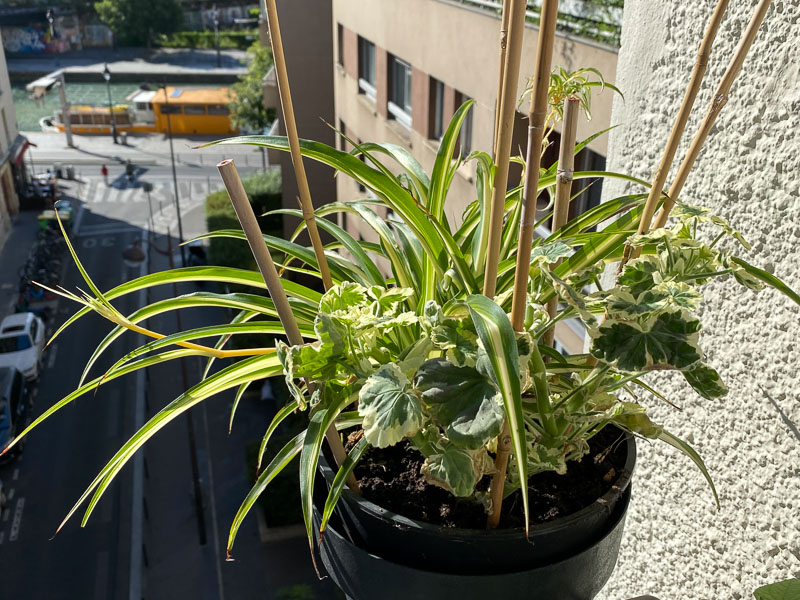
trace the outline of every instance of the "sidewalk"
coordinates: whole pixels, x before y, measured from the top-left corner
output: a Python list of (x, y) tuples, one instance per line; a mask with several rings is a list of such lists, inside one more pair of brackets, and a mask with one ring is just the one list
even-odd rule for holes
[(115, 81), (137, 81), (145, 75), (152, 80), (164, 76), (175, 82), (196, 79), (200, 81), (233, 80), (245, 70), (246, 51), (226, 49), (220, 51), (221, 67), (217, 67), (216, 51), (204, 49), (164, 48), (149, 52), (144, 48), (121, 48), (116, 50), (106, 49), (93, 49), (58, 55), (27, 57), (14, 57), (7, 60), (9, 74), (13, 80), (31, 80), (63, 68), (68, 82), (82, 80), (87, 77), (94, 81), (102, 81), (101, 76), (106, 63), (113, 74)]
[[(171, 164), (168, 136), (161, 134), (132, 134), (127, 137), (127, 144), (114, 144), (110, 135), (95, 136), (73, 135), (73, 148), (67, 147), (65, 134), (30, 131), (22, 134), (35, 146), (29, 150), (25, 160), (32, 159), (38, 171), (51, 168), (54, 163), (98, 166), (104, 164), (123, 163), (128, 159), (139, 166), (167, 166)], [(193, 149), (198, 145), (225, 137), (220, 135), (173, 137), (173, 143), (176, 165), (210, 168), (215, 175), (214, 166), (224, 158), (234, 158), (239, 166), (260, 166), (263, 162), (260, 149), (253, 146), (222, 146), (203, 149)]]
[(19, 295), (19, 271), (26, 263), (30, 249), (36, 241), (39, 228), (37, 219), (38, 211), (22, 212), (14, 218), (12, 229), (6, 241), (0, 249), (0, 319), (11, 313)]

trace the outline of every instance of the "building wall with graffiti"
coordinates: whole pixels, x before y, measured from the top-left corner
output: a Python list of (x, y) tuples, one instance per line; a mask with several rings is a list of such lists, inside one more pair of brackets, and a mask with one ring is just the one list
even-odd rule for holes
[(63, 15), (55, 16), (51, 25), (41, 11), (28, 14), (12, 13), (0, 14), (0, 31), (3, 41), (3, 47), (6, 53), (21, 54), (48, 54), (59, 53), (81, 49), (81, 38), (78, 19), (75, 15)]

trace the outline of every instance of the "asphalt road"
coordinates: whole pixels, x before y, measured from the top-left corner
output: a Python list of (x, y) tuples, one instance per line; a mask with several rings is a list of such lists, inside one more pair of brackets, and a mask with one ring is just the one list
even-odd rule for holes
[[(126, 376), (106, 384), (56, 413), (29, 436), (23, 455), (0, 468), (9, 498), (8, 507), (0, 516), (0, 600), (104, 600), (196, 598), (202, 600), (275, 600), (297, 585), (301, 597), (322, 600), (338, 597), (329, 580), (318, 582), (311, 567), (305, 538), (296, 531), (271, 531), (254, 515), (245, 521), (237, 539), (237, 562), (224, 562), (228, 525), (251, 484), (244, 460), (244, 444), (259, 440), (269, 417), (262, 402), (242, 401), (232, 436), (226, 432), (232, 394), (214, 399), (193, 409), (207, 543), (199, 543), (185, 419), (180, 417), (146, 445), (140, 456), (141, 494), (134, 491), (136, 457), (108, 489), (85, 528), (80, 528), (80, 512), (53, 538), (59, 523), (93, 478), (134, 431), (134, 412), (144, 396), (147, 419), (177, 395), (183, 387), (177, 364), (154, 368), (147, 377)], [(120, 253), (136, 239), (147, 239), (146, 228), (154, 225), (154, 245), (165, 248), (167, 230), (175, 237), (177, 226), (170, 166), (154, 166), (138, 172), (134, 183), (112, 170), (108, 187), (98, 173), (66, 184), (66, 193), (80, 199), (72, 239), (79, 256), (99, 287), (105, 290), (139, 274), (123, 263)], [(89, 314), (63, 333), (44, 354), (44, 368), (35, 392), (34, 416), (75, 388), (88, 356), (109, 329), (108, 322)], [(178, 171), (181, 214), (186, 238), (204, 231), (203, 199), (215, 186), (213, 179), (188, 166)], [(93, 372), (97, 374), (141, 340), (129, 335), (116, 342)], [(188, 313), (183, 327), (195, 327), (224, 319), (226, 315)], [(63, 286), (86, 288), (73, 264), (67, 258)], [(166, 333), (175, 329), (174, 316), (160, 315), (147, 324)], [(137, 294), (114, 302), (120, 310), (129, 314), (143, 300)], [(62, 299), (50, 329), (73, 312), (75, 308)], [(167, 268), (167, 258), (151, 250), (149, 263), (154, 271)], [(186, 365), (191, 384), (199, 380), (200, 362)], [(152, 290), (150, 302), (173, 292), (166, 286)], [(154, 185), (149, 201), (142, 185), (145, 180)], [(194, 291), (185, 284), (178, 293)], [(131, 597), (131, 589), (142, 592)]]
[[(129, 549), (124, 541), (130, 539), (130, 494), (129, 481), (111, 487), (85, 528), (81, 531), (79, 516), (69, 521), (58, 535), (53, 536), (61, 520), (99, 470), (131, 433), (134, 388), (129, 381), (117, 380), (109, 383), (101, 394), (87, 395), (58, 413), (31, 434), (20, 457), (3, 466), (0, 475), (6, 483), (10, 501), (0, 520), (0, 562), (3, 574), (0, 586), (2, 598), (92, 599), (127, 598)], [(89, 316), (75, 324), (69, 334), (56, 340), (44, 354), (45, 368), (35, 389), (34, 417), (74, 388), (92, 349), (101, 339), (106, 328), (98, 317)], [(121, 283), (124, 267), (119, 255), (134, 237), (133, 231), (105, 238), (89, 252), (83, 252), (86, 265), (103, 288)], [(80, 283), (76, 268), (69, 266), (64, 283), (73, 288)], [(62, 302), (55, 321), (60, 322), (73, 309)], [(123, 301), (119, 308), (129, 310), (133, 306)]]

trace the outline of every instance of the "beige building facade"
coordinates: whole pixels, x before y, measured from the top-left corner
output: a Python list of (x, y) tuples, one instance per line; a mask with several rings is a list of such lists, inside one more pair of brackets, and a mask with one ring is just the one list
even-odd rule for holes
[[(19, 200), (14, 179), (14, 168), (24, 149), (25, 139), (19, 134), (15, 110), (13, 106), (10, 80), (4, 53), (0, 51), (0, 248), (3, 245), (11, 228), (12, 219), (19, 211)], [(0, 48), (2, 48), (2, 39), (0, 39)]]
[[(475, 150), (491, 152), (497, 96), (500, 26), (499, 10), (486, 10), (487, 2), (454, 2), (447, 0), (333, 0), (334, 75), (336, 127), (353, 141), (389, 142), (405, 147), (430, 174), (439, 146), (439, 141), (453, 114), (465, 100), (476, 100), (466, 120), (459, 140), (462, 157)], [(616, 78), (617, 51), (613, 47), (558, 33), (552, 65), (572, 71), (589, 66), (598, 69), (609, 83)], [(448, 221), (457, 225), (466, 206), (475, 199), (475, 161), (462, 164), (453, 180), (446, 207)], [(592, 122), (581, 116), (578, 128), (579, 141), (610, 125), (612, 92), (606, 89), (592, 96)], [(529, 23), (525, 28), (518, 96), (522, 96), (533, 72), (539, 29)], [(607, 138), (601, 135), (578, 157), (576, 170), (604, 169)], [(518, 109), (511, 152), (523, 155), (527, 142), (527, 99)], [(354, 200), (366, 194), (355, 181), (345, 177), (336, 177), (338, 201)], [(582, 329), (563, 324), (556, 334), (562, 345), (575, 351), (581, 351)], [(377, 241), (373, 232), (348, 215), (345, 227), (352, 236), (369, 241)], [(600, 186), (594, 186), (575, 204), (594, 205), (600, 202)], [(514, 165), (510, 174), (510, 184), (519, 179), (522, 170)], [(340, 137), (339, 148), (347, 151), (353, 148)], [(551, 150), (550, 165), (558, 154), (554, 146)]]

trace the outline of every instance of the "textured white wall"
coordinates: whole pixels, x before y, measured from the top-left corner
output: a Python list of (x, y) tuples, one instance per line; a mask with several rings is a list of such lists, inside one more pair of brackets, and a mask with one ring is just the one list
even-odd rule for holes
[[(634, 483), (634, 496), (618, 568), (598, 600), (617, 600), (649, 593), (666, 600), (750, 599), (756, 586), (800, 575), (800, 339), (800, 308), (770, 289), (755, 294), (726, 281), (706, 287), (702, 344), (714, 366), (720, 370), (731, 391), (725, 399), (712, 402), (700, 399), (674, 377), (659, 376), (656, 386), (684, 408), (682, 413), (656, 404), (655, 416), (671, 431), (693, 443), (705, 459), (719, 491), (723, 509), (716, 511), (705, 481), (689, 460), (662, 444), (639, 443), (640, 458)], [(740, 256), (783, 277), (796, 290), (800, 285), (800, 2), (774, 1), (745, 65), (682, 193), (685, 201), (706, 206), (730, 220), (753, 244), (753, 250)], [(615, 102), (611, 123), (621, 123), (609, 141), (609, 168), (651, 179), (686, 87), (701, 36), (715, 3), (711, 0), (626, 0), (622, 42), (616, 83), (625, 93), (625, 103)], [(757, 1), (731, 0), (711, 57), (711, 62), (676, 162), (681, 159)]]

